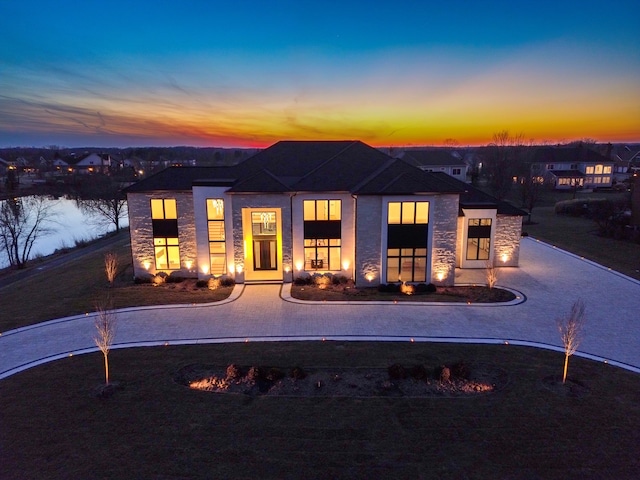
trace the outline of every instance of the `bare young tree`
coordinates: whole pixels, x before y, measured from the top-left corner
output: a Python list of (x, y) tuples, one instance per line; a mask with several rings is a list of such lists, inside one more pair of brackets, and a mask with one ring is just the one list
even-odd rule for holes
[(488, 155), (486, 159), (486, 170), (488, 174), (489, 186), (493, 195), (500, 200), (504, 199), (509, 192), (513, 183), (513, 178), (518, 169), (519, 156), (525, 143), (523, 134), (522, 133), (512, 137), (508, 130), (504, 130), (493, 135), (493, 142), (489, 144)]
[(485, 276), (489, 289), (493, 289), (497, 282), (498, 278), (498, 270), (489, 260), (485, 264)]
[(575, 353), (582, 339), (583, 328), (586, 321), (585, 312), (585, 306), (582, 300), (578, 299), (573, 305), (568, 315), (557, 319), (557, 324), (561, 339), (564, 347), (565, 357), (562, 382), (565, 383), (567, 375), (569, 357)]
[(21, 269), (25, 267), (30, 257), (34, 242), (40, 237), (53, 231), (54, 215), (52, 211), (52, 205), (48, 203), (46, 198), (41, 196), (28, 196), (9, 199), (0, 202), (0, 249), (6, 253), (10, 265)]
[(109, 386), (109, 367), (108, 356), (115, 337), (117, 321), (116, 315), (113, 311), (113, 305), (110, 299), (97, 303), (96, 308), (97, 316), (95, 321), (95, 325), (97, 332), (94, 338), (95, 343), (102, 353), (104, 358), (105, 378), (105, 384)]
[(106, 276), (110, 286), (113, 286), (117, 272), (118, 264), (118, 256), (113, 252), (106, 253), (104, 258), (105, 262), (105, 268), (104, 266)]

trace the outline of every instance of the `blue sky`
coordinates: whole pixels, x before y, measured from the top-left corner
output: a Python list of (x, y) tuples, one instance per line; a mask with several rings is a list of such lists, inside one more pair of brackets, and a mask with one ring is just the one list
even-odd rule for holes
[(398, 1), (394, 2), (134, 1), (0, 1), (4, 38), (0, 45), (0, 146), (34, 145), (95, 146), (179, 145), (264, 146), (280, 139), (358, 138), (375, 145), (440, 144), (448, 138), (467, 145), (488, 143), (493, 133), (506, 129), (537, 141), (567, 141), (588, 137), (603, 141), (640, 141), (640, 29), (636, 24), (640, 6), (633, 1), (442, 2)]

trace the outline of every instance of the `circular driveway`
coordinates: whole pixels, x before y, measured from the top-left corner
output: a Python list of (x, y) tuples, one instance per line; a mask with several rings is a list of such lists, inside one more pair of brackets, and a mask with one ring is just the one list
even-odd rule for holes
[[(501, 342), (532, 344), (556, 349), (561, 345), (555, 319), (569, 311), (573, 302), (581, 297), (585, 303), (587, 320), (583, 341), (579, 347), (579, 354), (600, 359), (640, 372), (640, 282), (530, 238), (522, 238), (519, 268), (500, 268), (498, 284), (522, 292), (526, 301), (508, 305), (492, 304), (488, 305), (392, 303), (309, 303), (294, 301), (287, 295), (288, 285), (258, 285), (238, 286), (229, 300), (215, 304), (147, 307), (123, 309), (117, 312), (118, 329), (113, 349), (145, 345), (242, 341), (327, 339)], [(95, 351), (93, 314), (50, 321), (2, 333), (0, 337), (0, 379), (30, 367), (73, 354)], [(456, 283), (484, 283), (484, 272), (480, 270), (457, 270)]]

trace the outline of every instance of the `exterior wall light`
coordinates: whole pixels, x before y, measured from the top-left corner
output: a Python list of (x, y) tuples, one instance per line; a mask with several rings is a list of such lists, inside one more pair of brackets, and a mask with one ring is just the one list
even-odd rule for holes
[(236, 272), (240, 274), (241, 272), (242, 274), (243, 266), (242, 264), (241, 264), (237, 264), (235, 268)]
[(191, 270), (193, 263), (191, 260), (187, 260), (186, 262), (185, 260), (185, 265), (187, 269), (187, 270)]
[(297, 262), (296, 263), (296, 269), (298, 272), (302, 270), (303, 266), (303, 262), (299, 261)]
[(509, 258), (508, 254), (504, 253), (501, 256), (501, 260), (504, 264), (505, 263), (509, 260)]
[(228, 268), (230, 273), (233, 274), (235, 271), (235, 265), (232, 263), (231, 263)]
[(350, 264), (349, 260), (344, 260), (342, 266), (343, 266), (343, 270), (347, 271), (348, 269), (349, 271)]
[(370, 282), (372, 282), (374, 280), (375, 276), (373, 273), (367, 273), (365, 276), (366, 280)]
[(209, 271), (209, 266), (207, 265), (203, 265), (201, 268), (202, 273), (205, 275), (207, 275)]
[(144, 268), (148, 271), (150, 269), (151, 263), (148, 261), (144, 261), (143, 264)]

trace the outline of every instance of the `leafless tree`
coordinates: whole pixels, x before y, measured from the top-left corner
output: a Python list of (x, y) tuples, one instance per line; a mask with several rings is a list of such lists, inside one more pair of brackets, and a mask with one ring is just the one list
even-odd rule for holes
[(491, 290), (496, 285), (498, 278), (498, 271), (496, 267), (488, 260), (485, 264), (485, 274), (487, 285)]
[(118, 256), (113, 252), (106, 253), (104, 258), (105, 262), (105, 273), (108, 281), (111, 286), (113, 285), (117, 273), (118, 263)]
[(102, 353), (104, 358), (105, 378), (105, 384), (109, 386), (109, 367), (108, 356), (115, 336), (117, 323), (116, 315), (113, 311), (113, 302), (109, 298), (97, 304), (96, 307), (97, 316), (95, 321), (95, 325), (97, 332), (94, 338), (95, 343)]
[(508, 130), (504, 130), (493, 135), (493, 142), (488, 145), (489, 149), (489, 154), (485, 161), (486, 165), (485, 169), (488, 174), (489, 187), (490, 187), (493, 195), (500, 200), (505, 198), (509, 192), (513, 183), (513, 178), (518, 168), (519, 156), (524, 145), (524, 136), (522, 133), (512, 137)]
[(563, 385), (566, 381), (569, 357), (575, 353), (581, 341), (584, 325), (586, 321), (585, 312), (585, 306), (582, 300), (578, 299), (573, 305), (569, 314), (556, 320), (561, 339), (563, 344), (565, 355), (563, 374)]
[(92, 182), (86, 182), (80, 195), (76, 200), (77, 204), (82, 211), (92, 216), (97, 224), (103, 226), (108, 226), (113, 225), (118, 233), (121, 227), (121, 222), (127, 212), (127, 206), (126, 197), (122, 192), (119, 184), (106, 176), (101, 177), (97, 176)]
[(52, 226), (55, 216), (52, 210), (52, 205), (48, 203), (46, 198), (41, 196), (28, 196), (10, 199), (0, 202), (0, 249), (6, 253), (10, 265), (14, 266), (20, 269), (25, 268), (26, 264), (30, 257), (34, 242), (40, 237), (50, 233), (54, 230)]

